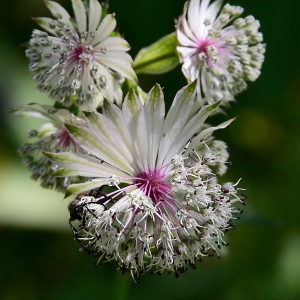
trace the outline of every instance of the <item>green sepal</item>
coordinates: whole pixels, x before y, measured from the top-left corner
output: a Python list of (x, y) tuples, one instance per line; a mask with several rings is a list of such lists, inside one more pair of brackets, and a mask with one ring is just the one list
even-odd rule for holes
[(139, 74), (143, 73), (146, 74), (160, 74), (165, 73), (171, 70), (176, 67), (179, 63), (179, 57), (176, 49), (177, 41), (175, 32), (165, 36), (149, 46), (141, 49), (134, 60), (133, 67), (136, 73)]

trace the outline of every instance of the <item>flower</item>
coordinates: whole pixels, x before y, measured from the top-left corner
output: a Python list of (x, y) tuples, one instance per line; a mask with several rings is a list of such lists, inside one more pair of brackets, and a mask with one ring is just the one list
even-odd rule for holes
[(34, 129), (29, 132), (29, 138), (36, 139), (36, 141), (32, 143), (27, 143), (21, 146), (18, 151), (22, 158), (22, 162), (28, 167), (32, 174), (31, 178), (35, 180), (40, 180), (43, 188), (55, 188), (56, 190), (65, 192), (67, 187), (70, 183), (81, 182), (85, 179), (77, 177), (69, 177), (61, 178), (52, 176), (53, 172), (58, 169), (57, 165), (53, 164), (48, 158), (42, 155), (41, 151), (49, 151), (53, 152), (70, 151), (77, 153), (83, 153), (85, 152), (81, 147), (76, 144), (65, 127), (64, 123), (76, 124), (81, 126), (85, 126), (85, 121), (64, 109), (56, 109), (50, 106), (45, 105), (33, 106), (35, 104), (31, 104), (16, 110), (14, 112), (22, 116), (28, 117), (28, 116), (47, 120), (47, 123), (44, 123), (38, 131)]
[(212, 140), (211, 134), (214, 130), (224, 128), (233, 120), (229, 120), (218, 126), (199, 130), (206, 118), (219, 104), (206, 105), (191, 116), (197, 83), (193, 82), (179, 91), (166, 117), (162, 90), (158, 84), (150, 91), (143, 106), (133, 91), (129, 92), (121, 109), (107, 101), (104, 102), (102, 114), (95, 111), (86, 112), (87, 128), (65, 124), (72, 138), (84, 149), (93, 156), (87, 156), (70, 153), (45, 153), (54, 163), (63, 168), (54, 173), (59, 176), (81, 175), (94, 178), (86, 182), (72, 185), (67, 190), (66, 196), (80, 193), (105, 186), (110, 186), (112, 190), (108, 194), (97, 197), (87, 195), (76, 202), (81, 203), (77, 211), (82, 211), (81, 225), (75, 235), (83, 248), (100, 255), (97, 263), (103, 260), (110, 261), (117, 261), (122, 271), (129, 270), (135, 279), (153, 267), (160, 273), (164, 270), (174, 271), (176, 276), (186, 271), (187, 264), (194, 268), (197, 260), (204, 256), (210, 256), (226, 243), (223, 238), (224, 233), (233, 227), (232, 220), (239, 211), (232, 204), (244, 200), (237, 193), (236, 184), (228, 183), (222, 185), (218, 183), (217, 174), (225, 171), (224, 166), (228, 154), (224, 143)]
[(198, 79), (198, 95), (200, 103), (212, 103), (221, 99), (223, 104), (233, 101), (235, 95), (245, 90), (247, 86), (246, 81), (255, 81), (258, 77), (264, 60), (265, 44), (262, 44), (263, 38), (262, 33), (258, 32), (260, 25), (259, 21), (255, 20), (253, 16), (248, 16), (244, 18), (238, 18), (243, 12), (243, 8), (227, 4), (220, 10), (222, 4), (222, 0), (217, 0), (209, 5), (210, 0), (191, 0), (185, 4), (183, 15), (179, 18), (176, 31), (177, 35), (178, 43), (177, 49), (181, 57), (182, 71), (186, 78), (190, 81)]
[(130, 48), (126, 41), (113, 32), (116, 26), (115, 16), (111, 14), (103, 15), (101, 6), (97, 0), (89, 0), (89, 7), (85, 7), (84, 3), (80, 0), (72, 0), (75, 17), (74, 23), (66, 10), (57, 3), (52, 1), (44, 1), (54, 18), (36, 18), (37, 23), (47, 32), (34, 29), (26, 53), (30, 61), (29, 70), (33, 72), (35, 81), (37, 81), (39, 89), (45, 92), (49, 92), (52, 98), (66, 106), (74, 104), (88, 108), (96, 108), (103, 100), (103, 96), (111, 101), (115, 101), (120, 104), (122, 97), (121, 85), (125, 78), (136, 81), (136, 76), (132, 68), (132, 58), (126, 53)]

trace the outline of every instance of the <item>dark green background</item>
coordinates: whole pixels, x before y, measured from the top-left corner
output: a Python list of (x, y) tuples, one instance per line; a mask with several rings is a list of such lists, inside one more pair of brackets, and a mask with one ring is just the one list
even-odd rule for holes
[[(102, 265), (92, 270), (94, 258), (78, 251), (78, 247), (68, 227), (67, 201), (62, 201), (62, 196), (55, 192), (41, 189), (37, 183), (29, 180), (29, 174), (21, 163), (16, 151), (19, 146), (26, 141), (26, 132), (37, 124), (28, 119), (21, 119), (6, 113), (7, 109), (30, 102), (51, 103), (46, 96), (38, 93), (27, 69), (27, 64), (21, 44), (27, 41), (35, 25), (30, 16), (50, 16), (42, 0), (1, 0), (0, 19), (0, 117), (0, 184), (1, 188), (0, 205), (0, 299), (174, 299), (300, 299), (300, 232), (299, 228), (300, 190), (300, 107), (299, 20), (300, 2), (293, 0), (242, 0), (229, 3), (245, 7), (244, 15), (253, 14), (261, 23), (261, 27), (267, 47), (266, 59), (262, 69), (262, 74), (256, 82), (249, 84), (249, 89), (237, 97), (238, 103), (227, 110), (228, 116), (218, 116), (209, 121), (215, 125), (231, 117), (238, 116), (237, 120), (228, 128), (217, 133), (217, 137), (227, 142), (231, 150), (232, 165), (223, 181), (235, 181), (243, 174), (241, 186), (249, 188), (247, 206), (241, 220), (237, 224), (237, 229), (227, 235), (230, 246), (225, 249), (221, 259), (205, 258), (195, 271), (190, 270), (178, 279), (166, 273), (161, 276), (146, 274), (136, 286), (128, 273), (124, 277), (110, 265)], [(174, 30), (174, 20), (182, 11), (184, 0), (111, 0), (111, 11), (116, 13), (119, 30), (132, 46), (131, 55), (135, 56), (138, 50)], [(157, 82), (163, 85), (166, 99), (170, 103), (178, 89), (186, 84), (179, 67), (170, 73), (158, 76), (140, 76), (140, 85), (147, 91)], [(71, 6), (68, 0), (60, 1), (71, 12)]]

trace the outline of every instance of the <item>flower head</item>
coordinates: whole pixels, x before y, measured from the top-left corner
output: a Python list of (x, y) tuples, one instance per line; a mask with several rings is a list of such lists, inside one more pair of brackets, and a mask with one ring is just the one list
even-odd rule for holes
[(22, 158), (23, 163), (28, 167), (32, 174), (31, 178), (35, 180), (40, 180), (43, 187), (48, 188), (53, 188), (64, 192), (69, 184), (72, 183), (83, 181), (84, 179), (77, 177), (64, 177), (66, 178), (53, 177), (52, 174), (59, 168), (40, 152), (42, 151), (49, 151), (53, 152), (70, 151), (77, 153), (82, 153), (86, 151), (76, 144), (65, 127), (64, 123), (74, 124), (84, 126), (85, 124), (84, 120), (75, 116), (65, 109), (56, 109), (50, 106), (44, 105), (34, 106), (32, 104), (16, 110), (14, 112), (22, 116), (28, 116), (46, 120), (47, 122), (43, 124), (39, 130), (31, 130), (28, 135), (30, 139), (35, 139), (35, 141), (31, 143), (27, 143), (21, 146), (18, 151)]
[(103, 100), (103, 96), (110, 101), (115, 101), (120, 104), (122, 97), (121, 84), (125, 78), (136, 80), (136, 76), (131, 66), (132, 62), (130, 55), (126, 53), (130, 48), (126, 41), (113, 32), (116, 26), (116, 21), (114, 15), (110, 14), (103, 16), (101, 4), (96, 0), (89, 0), (89, 7), (85, 7), (83, 0), (72, 0), (75, 19), (73, 23), (67, 11), (56, 2), (50, 1), (45, 2), (54, 18), (35, 18), (39, 25), (46, 31), (34, 30), (25, 55), (30, 59), (29, 69), (35, 74), (34, 78), (37, 82), (40, 90), (50, 93), (52, 98), (66, 106), (74, 104), (89, 108), (96, 108)]
[(222, 245), (226, 244), (223, 238), (224, 232), (233, 227), (232, 220), (239, 211), (231, 205), (243, 199), (237, 193), (236, 184), (228, 183), (222, 185), (218, 183), (217, 176), (219, 172), (223, 173), (228, 155), (225, 144), (212, 139), (211, 135), (214, 130), (226, 127), (232, 120), (215, 127), (199, 130), (206, 118), (220, 103), (208, 105), (192, 114), (196, 89), (195, 82), (178, 92), (166, 117), (162, 90), (158, 84), (149, 93), (143, 106), (132, 90), (123, 103), (122, 109), (108, 102), (104, 103), (102, 114), (92, 111), (86, 113), (87, 128), (71, 125), (66, 125), (73, 140), (93, 156), (86, 156), (68, 153), (44, 153), (62, 168), (55, 173), (59, 176), (79, 175), (95, 178), (83, 183), (72, 185), (67, 189), (67, 195), (76, 194), (103, 186), (109, 186), (114, 190), (105, 195), (81, 198), (78, 211), (82, 211), (80, 231), (75, 234), (82, 246), (100, 255), (98, 263), (103, 260), (117, 262), (122, 270), (129, 270), (133, 276), (139, 276), (153, 267), (159, 272), (166, 270), (174, 271), (176, 275), (185, 272), (188, 264), (194, 268), (197, 260), (204, 256), (212, 255)]
[(253, 16), (248, 16), (244, 18), (238, 18), (243, 12), (243, 8), (227, 4), (221, 9), (222, 1), (218, 0), (210, 4), (210, 0), (191, 0), (185, 4), (183, 15), (179, 19), (177, 25), (177, 34), (178, 44), (177, 49), (181, 57), (182, 67), (182, 71), (187, 79), (192, 81), (198, 78), (198, 96), (201, 103), (212, 103), (223, 98), (223, 103), (234, 100), (234, 96), (247, 88), (246, 81), (254, 81), (258, 78), (262, 64), (264, 60), (265, 44), (262, 44), (263, 38), (262, 33), (258, 32), (260, 25), (259, 21), (255, 20)]

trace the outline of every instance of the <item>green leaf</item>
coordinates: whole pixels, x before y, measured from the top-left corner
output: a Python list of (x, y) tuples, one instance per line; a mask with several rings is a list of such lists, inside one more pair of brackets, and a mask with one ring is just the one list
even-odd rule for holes
[(174, 32), (160, 39), (151, 45), (145, 48), (142, 48), (137, 55), (134, 61), (134, 69), (137, 74), (142, 74), (140, 73), (149, 74), (158, 74), (165, 73), (171, 70), (177, 66), (179, 62), (179, 57), (176, 49), (177, 41), (175, 32)]

